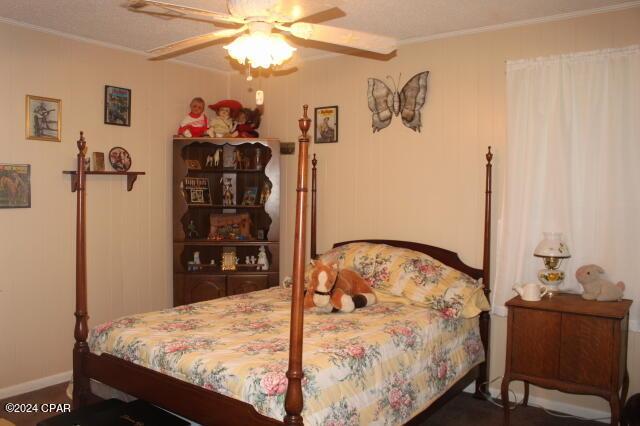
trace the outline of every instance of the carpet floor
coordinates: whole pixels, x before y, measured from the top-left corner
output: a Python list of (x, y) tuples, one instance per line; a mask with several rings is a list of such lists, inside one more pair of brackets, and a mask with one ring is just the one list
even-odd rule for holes
[[(422, 424), (426, 426), (457, 426), (461, 425), (488, 426), (501, 425), (503, 420), (502, 409), (486, 401), (476, 400), (469, 394), (462, 393), (453, 399)], [(4, 408), (6, 403), (71, 403), (65, 393), (67, 384), (63, 383), (0, 401), (0, 420), (4, 419), (18, 426), (30, 426), (53, 415), (49, 413), (33, 413), (25, 414), (7, 413)], [(563, 418), (551, 416), (540, 408), (518, 406), (511, 414), (511, 424), (515, 426), (523, 425), (530, 426), (602, 426), (602, 423), (571, 418)], [(5, 425), (1, 421), (0, 425)]]

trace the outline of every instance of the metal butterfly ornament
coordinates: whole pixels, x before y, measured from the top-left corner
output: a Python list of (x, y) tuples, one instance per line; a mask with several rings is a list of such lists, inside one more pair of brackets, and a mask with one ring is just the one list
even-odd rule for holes
[[(421, 126), (421, 115), (420, 110), (424, 105), (426, 97), (427, 87), (427, 78), (430, 71), (425, 71), (414, 75), (403, 87), (399, 92), (397, 86), (394, 81), (395, 92), (393, 91), (381, 80), (374, 78), (369, 78), (367, 92), (369, 109), (372, 111), (372, 127), (374, 133), (389, 126), (391, 122), (393, 115), (400, 115), (404, 125), (415, 131), (420, 132)], [(387, 79), (393, 80), (389, 75)]]

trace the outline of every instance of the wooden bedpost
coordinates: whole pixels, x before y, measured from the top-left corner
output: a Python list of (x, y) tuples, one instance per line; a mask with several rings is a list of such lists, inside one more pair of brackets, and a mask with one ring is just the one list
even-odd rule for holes
[(290, 332), (290, 345), (288, 370), (286, 374), (288, 381), (288, 386), (285, 399), (285, 411), (284, 424), (289, 425), (303, 425), (303, 419), (301, 415), (303, 406), (302, 383), (303, 374), (302, 365), (303, 325), (304, 267), (305, 263), (307, 196), (307, 177), (309, 137), (307, 135), (311, 122), (307, 115), (308, 105), (303, 106), (303, 116), (299, 121), (299, 127), (302, 133), (298, 140), (299, 146), (296, 215), (293, 266), (293, 281)]
[(76, 186), (77, 200), (76, 245), (76, 309), (74, 314), (76, 318), (74, 332), (75, 342), (73, 350), (73, 407), (77, 408), (86, 405), (90, 394), (89, 379), (84, 370), (84, 361), (89, 351), (87, 340), (88, 332), (87, 289), (86, 254), (86, 208), (85, 185), (86, 177), (84, 167), (86, 151), (86, 142), (81, 130), (80, 138), (77, 142), (78, 151), (77, 158), (77, 182)]
[[(490, 300), (490, 254), (491, 232), (491, 206), (492, 184), (492, 160), (493, 156), (490, 145), (486, 154), (485, 210), (484, 227), (483, 267), (483, 283), (485, 296)], [(488, 386), (489, 369), (490, 357), (489, 347), (490, 333), (490, 312), (482, 312), (480, 315), (480, 333), (485, 352), (485, 362), (479, 365), (479, 374), (476, 380), (476, 387), (474, 396), (479, 399), (486, 399), (483, 394)]]
[(316, 259), (317, 257), (316, 237), (317, 233), (317, 166), (317, 162), (316, 155), (314, 152), (312, 162), (312, 190), (311, 213), (311, 232), (310, 255), (311, 259)]

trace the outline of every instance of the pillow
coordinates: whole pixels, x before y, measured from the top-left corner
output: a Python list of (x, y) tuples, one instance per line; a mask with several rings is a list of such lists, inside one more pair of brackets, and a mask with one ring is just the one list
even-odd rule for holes
[(423, 253), (382, 244), (362, 243), (352, 243), (329, 250), (320, 257), (325, 262), (339, 261), (339, 267), (351, 269), (359, 273), (377, 293), (401, 296), (416, 304), (423, 305), (439, 312), (446, 318), (473, 317), (490, 308), (480, 283), (462, 272), (450, 267)]

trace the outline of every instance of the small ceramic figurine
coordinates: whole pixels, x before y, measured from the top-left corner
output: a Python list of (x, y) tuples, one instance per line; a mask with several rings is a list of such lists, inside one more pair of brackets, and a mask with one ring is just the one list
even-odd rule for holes
[(243, 163), (242, 156), (241, 152), (237, 149), (234, 149), (233, 160), (233, 165), (235, 169), (242, 169), (243, 167)]
[(211, 265), (215, 266), (215, 260), (213, 259), (211, 259), (210, 264)]
[(233, 205), (234, 193), (233, 195), (232, 188), (232, 178), (228, 177), (223, 177), (220, 182), (223, 184), (223, 205), (227, 206), (228, 205)]
[(193, 262), (195, 265), (199, 265), (201, 264), (200, 259), (200, 255), (199, 251), (195, 251), (193, 256)]
[(250, 263), (255, 265), (257, 260), (255, 256), (251, 256), (250, 259)]
[(187, 228), (187, 238), (191, 239), (195, 238), (199, 238), (199, 234), (197, 230), (197, 228), (194, 222), (194, 220), (190, 220), (188, 225)]
[(256, 157), (255, 159), (256, 163), (256, 167), (254, 167), (258, 170), (261, 170), (262, 168), (261, 151), (260, 147), (257, 147), (256, 150)]
[(242, 106), (238, 101), (232, 100), (223, 100), (209, 106), (209, 108), (215, 111), (217, 115), (211, 121), (211, 126), (216, 137), (234, 137), (238, 136), (233, 119), (241, 108), (242, 110)]
[(260, 200), (259, 204), (264, 205), (267, 201), (270, 195), (271, 190), (268, 184), (269, 183), (264, 182), (262, 190), (260, 196)]
[(269, 264), (264, 246), (260, 246), (257, 261), (258, 266), (258, 270), (267, 271), (269, 268)]
[(246, 256), (245, 259), (245, 264), (249, 265), (250, 263), (251, 265), (250, 260), (250, 256)]
[(191, 137), (213, 136), (213, 131), (209, 126), (209, 122), (208, 118), (204, 112), (205, 107), (205, 103), (203, 99), (199, 97), (195, 97), (190, 104), (190, 113), (184, 117), (180, 124), (178, 131), (178, 135), (190, 138)]
[(205, 167), (213, 167), (213, 155), (209, 154), (206, 158)]
[(219, 149), (217, 149), (214, 154), (214, 167), (219, 167), (220, 161), (220, 154), (221, 150)]

